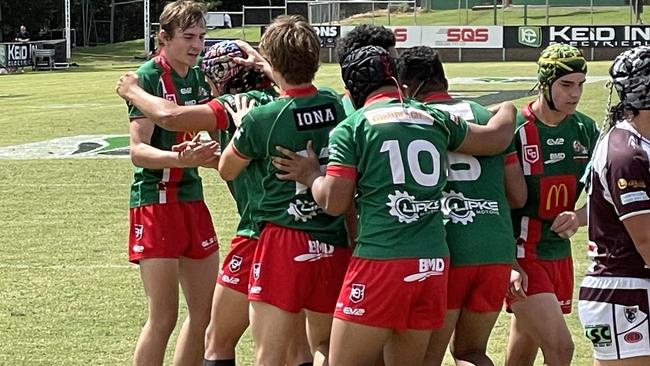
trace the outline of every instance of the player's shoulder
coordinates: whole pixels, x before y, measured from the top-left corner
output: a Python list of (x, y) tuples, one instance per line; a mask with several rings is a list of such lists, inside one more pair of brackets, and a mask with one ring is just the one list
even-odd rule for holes
[(578, 111), (576, 111), (572, 116), (572, 120), (576, 122), (580, 123), (588, 127), (597, 127), (595, 120), (583, 113)]
[(331, 98), (335, 99), (339, 102), (341, 102), (341, 98), (340, 94), (333, 89), (328, 87), (319, 87), (318, 90), (318, 95), (322, 97)]
[(162, 73), (162, 69), (159, 66), (154, 59), (150, 59), (139, 67), (136, 72), (141, 79), (148, 79), (159, 78)]

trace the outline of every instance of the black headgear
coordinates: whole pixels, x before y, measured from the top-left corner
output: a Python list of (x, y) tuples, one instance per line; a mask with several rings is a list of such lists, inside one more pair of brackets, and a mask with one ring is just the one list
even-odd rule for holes
[(365, 46), (358, 49), (351, 51), (344, 59), (341, 65), (343, 81), (354, 103), (357, 108), (362, 107), (366, 99), (370, 94), (379, 88), (387, 84), (392, 84), (395, 76), (395, 63), (386, 50), (380, 47), (374, 46)]

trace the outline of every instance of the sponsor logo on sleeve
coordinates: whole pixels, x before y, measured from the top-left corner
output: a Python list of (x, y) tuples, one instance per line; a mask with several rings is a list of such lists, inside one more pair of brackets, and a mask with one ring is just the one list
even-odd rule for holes
[(620, 178), (617, 182), (617, 185), (619, 189), (624, 190), (628, 188), (646, 188), (646, 185), (644, 181), (634, 179), (628, 180), (624, 178)]
[(645, 191), (635, 191), (637, 192), (633, 192), (622, 194), (620, 195), (621, 203), (624, 205), (636, 202), (648, 201), (650, 199)]

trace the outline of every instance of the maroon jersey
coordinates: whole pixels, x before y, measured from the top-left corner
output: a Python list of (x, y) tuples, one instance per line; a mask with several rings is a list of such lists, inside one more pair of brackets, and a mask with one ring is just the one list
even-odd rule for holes
[(588, 271), (588, 275), (650, 278), (650, 270), (637, 250), (622, 221), (635, 215), (650, 214), (650, 141), (644, 138), (627, 122), (620, 122), (609, 131), (598, 144), (593, 157), (588, 192), (589, 196), (588, 203), (588, 230), (590, 246), (598, 252), (592, 254), (594, 262)]

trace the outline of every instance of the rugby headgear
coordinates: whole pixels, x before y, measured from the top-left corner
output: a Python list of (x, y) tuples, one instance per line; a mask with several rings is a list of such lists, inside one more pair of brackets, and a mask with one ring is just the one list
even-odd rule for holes
[(263, 79), (262, 75), (256, 71), (234, 62), (232, 58), (245, 58), (249, 56), (233, 41), (221, 41), (211, 46), (203, 58), (201, 65), (201, 69), (204, 73), (215, 85), (220, 94), (228, 93), (230, 88), (241, 88), (244, 92), (258, 87), (256, 85), (262, 82), (257, 79)]
[(344, 83), (348, 91), (355, 106), (359, 109), (363, 105), (367, 97), (373, 92), (384, 85), (393, 83), (396, 72), (395, 62), (386, 50), (380, 47), (374, 46), (365, 46), (350, 52), (344, 59), (341, 65), (342, 75)]
[(609, 71), (612, 81), (613, 86), (617, 92), (623, 108), (628, 109), (646, 110), (650, 109), (650, 47), (646, 46), (640, 46), (623, 52), (617, 56)]
[(579, 49), (570, 45), (558, 43), (548, 46), (542, 53), (538, 61), (538, 80), (544, 97), (551, 109), (555, 110), (555, 106), (552, 99), (551, 89), (554, 82), (558, 79), (569, 74), (576, 73), (587, 74), (587, 65), (586, 60)]

